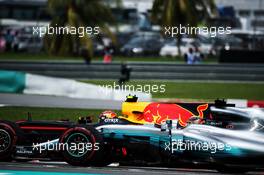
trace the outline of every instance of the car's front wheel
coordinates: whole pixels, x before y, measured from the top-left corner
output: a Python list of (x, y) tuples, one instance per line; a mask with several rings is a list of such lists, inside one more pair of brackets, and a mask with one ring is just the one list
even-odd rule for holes
[(0, 161), (10, 161), (12, 159), (11, 157), (14, 151), (15, 146), (16, 142), (17, 139), (15, 130), (8, 124), (6, 123), (0, 123)]
[(101, 135), (97, 130), (92, 127), (76, 127), (68, 129), (62, 136), (61, 136), (59, 144), (63, 156), (66, 162), (72, 165), (77, 166), (81, 166), (100, 165), (100, 163), (104, 161), (104, 146), (103, 139)]

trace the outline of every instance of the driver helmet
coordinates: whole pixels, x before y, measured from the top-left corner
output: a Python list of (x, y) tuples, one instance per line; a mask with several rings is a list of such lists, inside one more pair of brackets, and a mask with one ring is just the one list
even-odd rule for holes
[(103, 120), (108, 118), (109, 119), (118, 117), (117, 116), (117, 114), (115, 112), (111, 111), (106, 111), (102, 112), (99, 116), (99, 117), (102, 121)]

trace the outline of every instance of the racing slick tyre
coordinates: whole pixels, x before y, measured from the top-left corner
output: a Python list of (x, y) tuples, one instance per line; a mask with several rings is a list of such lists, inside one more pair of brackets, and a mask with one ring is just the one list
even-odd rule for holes
[(103, 166), (104, 164), (104, 146), (103, 139), (99, 132), (97, 130), (90, 126), (85, 126), (87, 127), (74, 127), (67, 130), (61, 137), (59, 142), (60, 148), (61, 151), (65, 161), (71, 165), (76, 166)]
[(0, 121), (0, 161), (11, 161), (12, 159), (12, 155), (14, 152), (17, 139), (15, 125), (14, 123), (6, 121)]

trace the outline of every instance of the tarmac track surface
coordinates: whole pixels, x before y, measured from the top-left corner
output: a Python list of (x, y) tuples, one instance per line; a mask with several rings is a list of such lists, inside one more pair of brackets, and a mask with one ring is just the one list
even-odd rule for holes
[(39, 107), (47, 107), (62, 108), (93, 109), (109, 109), (120, 110), (122, 102), (120, 101), (107, 100), (89, 99), (85, 99), (73, 98), (58, 96), (33, 95), (27, 94), (10, 94), (0, 93), (0, 106), (18, 106)]
[[(28, 174), (37, 175), (47, 175), (51, 174), (60, 175), (68, 175), (99, 174), (118, 174), (135, 175), (142, 174), (146, 175), (159, 174), (177, 174), (182, 175), (180, 174), (197, 175), (195, 174), (203, 175), (207, 175), (218, 174), (218, 172), (214, 170), (202, 169), (196, 169), (174, 168), (152, 167), (145, 167), (123, 166), (112, 165), (105, 167), (74, 167), (62, 162), (7, 162), (9, 163), (4, 162), (0, 162), (0, 175), (11, 175), (15, 174), (22, 175), (30, 175)], [(263, 174), (263, 171), (256, 172), (250, 172), (246, 174)]]

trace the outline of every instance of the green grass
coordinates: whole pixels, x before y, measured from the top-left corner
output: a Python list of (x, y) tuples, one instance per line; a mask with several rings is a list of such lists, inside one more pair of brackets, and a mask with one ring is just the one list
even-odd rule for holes
[[(237, 83), (215, 82), (186, 82), (178, 81), (180, 82), (145, 81), (132, 81), (127, 84), (130, 85), (134, 85), (135, 88), (138, 85), (151, 85), (151, 86), (155, 85), (160, 86), (164, 84), (166, 92), (162, 93), (152, 93), (153, 98), (168, 98), (191, 99), (200, 99), (213, 100), (217, 98), (225, 98), (225, 99), (229, 98), (255, 100), (264, 100), (264, 92), (263, 94), (264, 87), (264, 83)], [(91, 80), (83, 82), (93, 83), (99, 85), (113, 85), (114, 81), (106, 80)]]
[(23, 119), (27, 119), (28, 113), (28, 111), (31, 115), (33, 120), (57, 120), (68, 119), (72, 121), (77, 121), (78, 117), (82, 117), (91, 116), (93, 121), (95, 122), (97, 121), (97, 117), (103, 110), (74, 109), (54, 108), (50, 108), (30, 107), (0, 107), (0, 119), (5, 119), (14, 121)]
[[(0, 53), (0, 60), (30, 60), (34, 61), (49, 60), (49, 61), (56, 60), (70, 60), (83, 61), (83, 58), (78, 56), (75, 57), (71, 56), (66, 56), (68, 57), (62, 56), (52, 56), (45, 53), (36, 53), (38, 54), (30, 53), (24, 53), (6, 52), (4, 53)], [(172, 58), (174, 57), (127, 57), (117, 56), (113, 56), (113, 61), (118, 62), (129, 62), (133, 61), (140, 62), (140, 61), (147, 62), (172, 62), (183, 63), (184, 61), (182, 57)], [(206, 63), (216, 63), (218, 59), (214, 58), (209, 58), (204, 61)], [(91, 60), (94, 61), (102, 61), (103, 59), (102, 55), (101, 57), (95, 57)]]
[(42, 60), (74, 60), (80, 60), (83, 58), (79, 57), (73, 57), (69, 56), (69, 57), (58, 56), (54, 56), (43, 53), (28, 53), (20, 52), (22, 53), (10, 52), (3, 52), (5, 53), (0, 53), (0, 60), (37, 60), (35, 61)]

